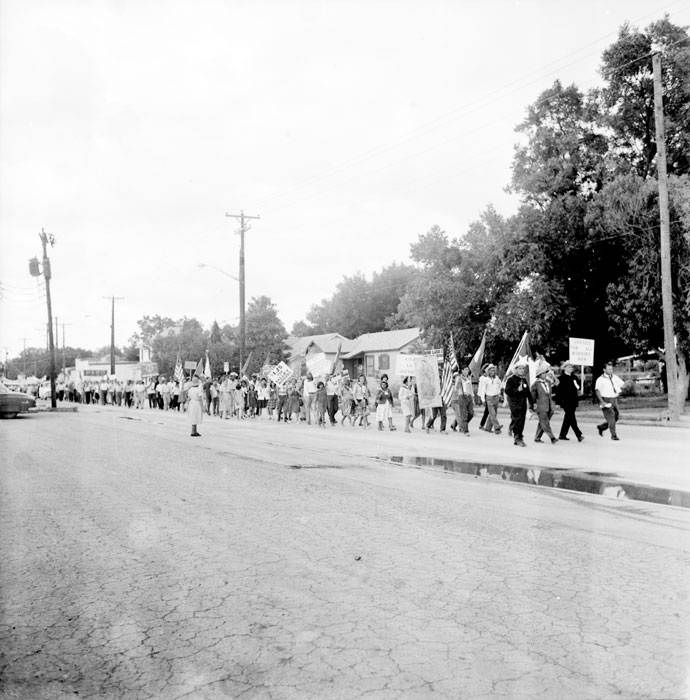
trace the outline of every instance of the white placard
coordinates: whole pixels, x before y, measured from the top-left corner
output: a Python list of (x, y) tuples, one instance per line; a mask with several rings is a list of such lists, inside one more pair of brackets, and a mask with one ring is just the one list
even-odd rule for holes
[(293, 373), (289, 366), (285, 362), (281, 362), (272, 369), (268, 376), (268, 379), (278, 385), (282, 385), (289, 379), (290, 379)]
[(224, 361), (223, 365), (224, 367), (224, 373), (228, 373), (230, 369), (230, 364), (228, 361)]
[(442, 403), (439, 374), (438, 373), (438, 364), (435, 356), (428, 355), (426, 356), (416, 356), (415, 361), (415, 370), (414, 374), (416, 381), (420, 408), (440, 407)]
[(595, 341), (593, 339), (575, 338), (569, 338), (569, 360), (573, 365), (593, 366), (594, 360), (594, 345)]
[(331, 374), (332, 366), (333, 362), (327, 359), (325, 353), (316, 353), (316, 354), (309, 356), (306, 360), (307, 367), (313, 376), (322, 376), (327, 374)]
[(414, 376), (415, 372), (415, 359), (419, 355), (407, 354), (398, 354), (396, 361), (396, 368), (395, 372), (396, 376)]

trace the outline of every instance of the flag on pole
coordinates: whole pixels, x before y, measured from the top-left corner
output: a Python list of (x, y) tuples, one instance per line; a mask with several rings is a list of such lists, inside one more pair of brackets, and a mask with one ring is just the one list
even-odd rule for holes
[(242, 368), (240, 373), (241, 377), (246, 375), (246, 372), (250, 364), (253, 354), (253, 349), (249, 354)]
[(211, 378), (211, 371), (208, 353), (208, 351), (206, 351), (205, 356), (205, 363), (204, 374), (206, 378)]
[(477, 380), (481, 374), (481, 368), (483, 361), (486, 345), (486, 329), (483, 333), (479, 347), (470, 361), (469, 366), (472, 376)]
[(174, 372), (174, 379), (179, 382), (183, 382), (184, 378), (184, 372), (182, 364), (179, 353), (178, 353), (175, 367)]
[(337, 368), (337, 364), (339, 360), (341, 352), (342, 346), (342, 340), (338, 345), (336, 355), (333, 364), (331, 374), (335, 373)]
[(194, 374), (198, 376), (198, 377), (202, 377), (204, 368), (203, 367), (203, 361), (204, 360), (200, 359), (194, 372)]
[(447, 407), (450, 403), (453, 387), (453, 372), (459, 370), (452, 333), (451, 333), (445, 347), (444, 360), (441, 381), (441, 393), (443, 402)]
[(514, 373), (515, 366), (519, 363), (526, 364), (528, 368), (528, 380), (531, 385), (536, 378), (534, 371), (535, 361), (533, 360), (532, 353), (529, 341), (529, 333), (525, 331), (504, 376), (504, 381)]

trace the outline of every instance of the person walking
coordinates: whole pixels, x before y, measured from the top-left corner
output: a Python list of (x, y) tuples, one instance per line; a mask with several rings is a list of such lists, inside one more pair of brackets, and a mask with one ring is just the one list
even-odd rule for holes
[(308, 372), (305, 380), (303, 384), (303, 404), (306, 420), (308, 424), (311, 424), (313, 411), (313, 403), (317, 387), (311, 372)]
[(584, 436), (579, 428), (575, 414), (579, 401), (579, 395), (581, 388), (579, 380), (574, 373), (574, 366), (571, 362), (566, 362), (563, 367), (555, 389), (555, 402), (563, 409), (564, 413), (563, 421), (559, 433), (559, 440), (568, 441), (567, 435), (571, 427), (579, 443), (584, 440)]
[(514, 441), (514, 445), (525, 447), (524, 436), (524, 429), (527, 412), (527, 404), (533, 411), (534, 403), (532, 395), (526, 375), (527, 366), (521, 363), (514, 366), (514, 373), (507, 379), (504, 391), (507, 397), (509, 409), (511, 414), (510, 429), (510, 433), (513, 437)]
[(313, 411), (316, 424), (320, 427), (325, 427), (325, 417), (327, 413), (328, 401), (326, 386), (323, 381), (319, 381), (316, 386), (316, 391), (313, 398)]
[(341, 413), (341, 425), (343, 425), (346, 419), (349, 419), (351, 427), (355, 418), (355, 403), (350, 378), (346, 375), (340, 383), (339, 390), (339, 401)]
[(404, 419), (404, 432), (411, 433), (411, 420), (414, 410), (414, 397), (413, 392), (409, 385), (410, 377), (404, 377), (400, 387), (398, 396), (400, 403), (402, 412)]
[(192, 379), (192, 384), (188, 392), (188, 408), (187, 412), (191, 428), (191, 437), (197, 437), (201, 436), (197, 429), (198, 425), (200, 425), (203, 419), (204, 407), (204, 391), (200, 384), (198, 376), (195, 375)]
[(486, 374), (480, 378), (478, 392), (479, 399), (485, 404), (488, 411), (488, 416), (484, 430), (500, 434), (502, 427), (498, 418), (498, 410), (503, 394), (503, 390), (502, 383), (496, 372), (496, 366), (490, 363), (486, 370)]
[(616, 424), (619, 418), (618, 398), (623, 387), (624, 383), (621, 378), (614, 374), (614, 364), (608, 361), (605, 366), (602, 374), (597, 380), (595, 384), (595, 393), (602, 411), (605, 421), (597, 426), (597, 430), (601, 437), (608, 428), (611, 434), (611, 439), (617, 441), (619, 440), (616, 429)]
[(279, 423), (283, 419), (285, 423), (288, 422), (289, 416), (288, 410), (289, 388), (287, 383), (277, 384), (277, 404), (276, 408), (277, 412), (277, 419)]
[[(359, 418), (359, 427), (369, 427), (369, 419), (368, 421), (369, 410), (368, 405), (370, 396), (370, 392), (367, 383), (366, 375), (360, 374), (358, 378), (358, 382), (353, 386), (353, 394), (356, 405), (356, 414)], [(354, 424), (356, 426), (356, 420)]]
[(547, 363), (543, 363), (538, 366), (536, 371), (537, 379), (532, 389), (532, 396), (536, 413), (539, 421), (535, 435), (535, 442), (542, 443), (542, 435), (546, 432), (552, 444), (558, 443), (551, 429), (550, 420), (553, 414), (553, 402), (551, 394), (551, 386), (547, 380), (547, 376), (551, 369)]
[(469, 437), (469, 423), (472, 419), (474, 415), (474, 393), (470, 368), (466, 365), (454, 379), (453, 391), (451, 401), (455, 414), (455, 419), (451, 427), (454, 431), (458, 427), (460, 432)]
[(395, 431), (396, 427), (394, 426), (392, 417), (393, 401), (393, 396), (390, 390), (386, 379), (382, 379), (376, 395), (376, 418), (379, 430), (383, 430), (384, 422), (387, 422), (390, 431)]
[(327, 411), (330, 422), (332, 426), (336, 424), (336, 420), (335, 416), (338, 410), (339, 405), (338, 396), (340, 383), (337, 376), (333, 375), (328, 375), (326, 383), (327, 405)]

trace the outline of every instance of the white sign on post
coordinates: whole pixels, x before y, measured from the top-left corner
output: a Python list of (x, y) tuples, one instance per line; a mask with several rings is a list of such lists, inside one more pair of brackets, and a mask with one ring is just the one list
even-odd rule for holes
[(314, 376), (322, 376), (331, 373), (332, 366), (332, 362), (327, 359), (325, 353), (317, 353), (307, 358), (306, 362), (308, 370)]
[(396, 367), (395, 374), (402, 377), (407, 376), (415, 376), (415, 359), (419, 355), (407, 354), (399, 354), (396, 360)]
[(289, 366), (285, 362), (281, 362), (272, 369), (268, 376), (268, 379), (278, 385), (282, 385), (291, 377), (293, 373)]
[(223, 366), (224, 364), (224, 373), (228, 373), (230, 369), (230, 364), (228, 361), (224, 361)]
[(593, 366), (594, 362), (594, 340), (581, 338), (569, 338), (569, 360), (573, 365), (589, 366)]

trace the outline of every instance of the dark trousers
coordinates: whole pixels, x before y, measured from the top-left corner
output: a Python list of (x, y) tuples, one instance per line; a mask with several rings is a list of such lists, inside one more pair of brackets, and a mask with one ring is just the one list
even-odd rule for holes
[(525, 398), (520, 401), (513, 401), (509, 399), (508, 403), (511, 416), (510, 427), (510, 431), (515, 441), (524, 439), (524, 429), (527, 412), (527, 402)]
[(446, 429), (447, 418), (446, 409), (445, 405), (440, 407), (433, 407), (433, 411), (431, 416), (428, 420), (426, 426), (427, 430), (432, 428), (437, 417), (440, 416), (441, 420), (441, 432), (444, 432)]
[(456, 417), (451, 426), (452, 428), (459, 427), (460, 432), (468, 433), (468, 425), (474, 415), (474, 406), (473, 397), (465, 394), (459, 396), (458, 401), (452, 404), (454, 412)]
[(335, 395), (327, 395), (327, 411), (331, 424), (334, 425), (336, 424), (335, 416), (338, 410), (338, 396), (334, 394)]
[(156, 394), (153, 394), (149, 393), (148, 395), (149, 407), (154, 409), (157, 405), (157, 399)]
[(482, 417), (479, 425), (480, 429), (483, 429), (485, 425), (489, 415), (488, 405), (484, 404), (484, 409)]
[(612, 404), (610, 408), (602, 408), (602, 412), (605, 420), (605, 422), (599, 425), (598, 429), (602, 432), (608, 428), (611, 432), (611, 436), (616, 436), (616, 423), (619, 417), (619, 412), (616, 399), (605, 399), (605, 402)]
[(277, 420), (280, 421), (282, 417), (287, 421), (288, 417), (287, 408), (287, 395), (278, 395), (276, 407), (277, 411)]
[(577, 438), (581, 437), (582, 433), (579, 428), (575, 414), (576, 408), (574, 407), (563, 407), (564, 415), (562, 424), (559, 435), (562, 438), (566, 437), (569, 430), (571, 427)]
[(539, 420), (535, 435), (535, 439), (540, 439), (545, 432), (553, 441), (554, 437), (550, 424), (550, 419), (553, 414), (553, 411), (537, 411), (538, 420)]

